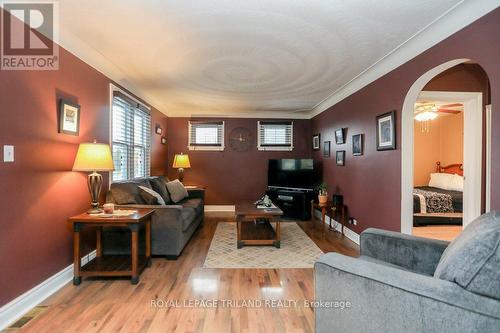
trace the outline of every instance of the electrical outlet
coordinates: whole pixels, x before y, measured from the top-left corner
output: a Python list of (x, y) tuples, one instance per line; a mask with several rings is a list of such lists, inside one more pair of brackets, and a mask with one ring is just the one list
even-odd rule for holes
[(351, 219), (350, 217), (348, 223), (352, 225), (357, 225), (357, 223), (358, 221), (354, 218), (351, 217)]
[(6, 162), (14, 162), (14, 146), (12, 145), (4, 145), (3, 147), (4, 157), (3, 161)]

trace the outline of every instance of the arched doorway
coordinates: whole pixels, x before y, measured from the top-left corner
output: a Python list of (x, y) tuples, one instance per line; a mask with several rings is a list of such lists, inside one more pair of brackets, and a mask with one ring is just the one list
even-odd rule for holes
[[(428, 71), (415, 81), (407, 93), (402, 110), (402, 118), (401, 145), (402, 149), (401, 216), (401, 231), (408, 234), (412, 234), (413, 220), (413, 192), (414, 156), (414, 112), (415, 104), (424, 87), (437, 75), (459, 64), (467, 62), (470, 59), (456, 59), (440, 65)], [(464, 120), (468, 122), (468, 130), (464, 130), (464, 140), (467, 144), (464, 148), (464, 160), (468, 164), (464, 164), (464, 177), (465, 181), (464, 198), (464, 226), (481, 213), (481, 198), (482, 190), (481, 186), (482, 162), (482, 93), (468, 93), (454, 96), (460, 98), (468, 112), (464, 112)]]

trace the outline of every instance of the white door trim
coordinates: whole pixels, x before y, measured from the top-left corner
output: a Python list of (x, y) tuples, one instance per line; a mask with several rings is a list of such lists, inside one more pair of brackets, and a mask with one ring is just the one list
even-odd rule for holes
[(491, 140), (492, 112), (492, 108), (491, 104), (485, 106), (485, 120), (486, 124), (485, 128), (486, 132), (486, 170), (485, 194), (485, 201), (486, 199), (485, 207), (485, 211), (488, 212), (491, 210)]
[(463, 159), (464, 175), (463, 210), (463, 228), (481, 214), (482, 181), (482, 138), (483, 128), (482, 124), (483, 120), (482, 107), (482, 93), (474, 92), (427, 91), (423, 91), (419, 94), (418, 99), (427, 100), (433, 100), (447, 102), (459, 102), (464, 104), (464, 161)]

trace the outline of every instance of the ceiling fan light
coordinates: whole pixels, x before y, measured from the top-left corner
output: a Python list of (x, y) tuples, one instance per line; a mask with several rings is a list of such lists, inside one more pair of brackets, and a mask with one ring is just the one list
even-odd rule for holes
[(438, 117), (438, 113), (437, 112), (429, 111), (423, 111), (425, 112), (421, 112), (415, 115), (415, 120), (420, 121), (428, 121), (433, 120)]

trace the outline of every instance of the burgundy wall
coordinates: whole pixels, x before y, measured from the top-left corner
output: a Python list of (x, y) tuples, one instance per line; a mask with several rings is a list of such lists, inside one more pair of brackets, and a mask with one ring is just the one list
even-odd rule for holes
[[(354, 231), (360, 232), (369, 227), (377, 227), (396, 231), (400, 231), (401, 187), (401, 148), (400, 144), (401, 112), (404, 99), (411, 86), (419, 77), (432, 68), (453, 59), (468, 58), (479, 64), (487, 74), (491, 85), (491, 102), (493, 107), (492, 126), (492, 208), (500, 209), (500, 114), (496, 109), (496, 105), (500, 104), (500, 68), (498, 61), (500, 54), (500, 44), (497, 39), (500, 34), (500, 10), (497, 9), (418, 56), (340, 102), (321, 114), (313, 118), (311, 127), (313, 133), (321, 132), (322, 136), (321, 141), (329, 140), (334, 141), (334, 129), (348, 126), (348, 143), (340, 146), (332, 145), (332, 154), (336, 150), (346, 150), (346, 167), (335, 166), (334, 158), (323, 160), (320, 152), (314, 152), (314, 158), (323, 162), (323, 174), (330, 187), (331, 192), (337, 191), (344, 195), (344, 199), (350, 210), (350, 214), (358, 219), (358, 226), (352, 226)], [(397, 133), (397, 150), (376, 152), (375, 141), (375, 116), (396, 109)], [(365, 133), (365, 156), (352, 157), (352, 134)]]
[[(23, 293), (72, 263), (72, 234), (66, 221), (68, 217), (84, 211), (89, 205), (89, 196), (86, 183), (86, 174), (71, 171), (79, 143), (96, 139), (100, 142), (109, 142), (109, 79), (65, 50), (60, 48), (60, 69), (56, 71), (0, 71), (0, 145), (15, 145), (15, 163), (0, 163), (0, 214), (0, 306)], [(57, 104), (62, 96), (81, 105), (80, 136), (57, 134)], [(160, 144), (159, 136), (153, 135), (152, 173), (161, 174), (166, 173), (167, 146)], [(166, 128), (166, 117), (154, 109), (152, 113), (153, 123), (157, 122)], [(105, 182), (109, 177), (104, 172)]]
[[(152, 142), (151, 151), (151, 164), (150, 169), (151, 175), (166, 175), (168, 170), (167, 159), (168, 148), (167, 144), (161, 144), (161, 137), (164, 136), (166, 137), (167, 129), (167, 119), (168, 119), (165, 115), (153, 108), (152, 110), (151, 133), (151, 144)], [(163, 129), (162, 135), (155, 134), (155, 128), (157, 124)]]
[[(61, 48), (60, 53), (60, 69), (56, 71), (0, 71), (0, 145), (15, 144), (16, 163), (0, 163), (0, 208), (2, 215), (0, 222), (0, 305), (4, 304), (65, 267), (71, 263), (71, 234), (66, 221), (67, 217), (85, 210), (89, 201), (84, 173), (70, 172), (78, 144), (95, 138), (102, 143), (109, 140), (109, 79)], [(223, 152), (189, 152), (193, 167), (186, 172), (186, 181), (207, 186), (207, 204), (229, 204), (244, 200), (253, 200), (265, 190), (267, 159), (285, 157), (297, 158), (310, 156), (311, 133), (321, 131), (323, 140), (333, 141), (333, 130), (340, 127), (349, 127), (347, 145), (332, 146), (332, 152), (341, 148), (347, 151), (346, 167), (335, 167), (333, 159), (324, 160), (324, 176), (330, 185), (331, 193), (335, 187), (343, 194), (353, 216), (357, 217), (360, 224), (353, 229), (358, 232), (370, 226), (400, 230), (401, 171), (400, 130), (401, 109), (406, 93), (415, 80), (428, 70), (451, 59), (470, 58), (477, 62), (487, 73), (491, 84), (491, 100), (493, 107), (492, 168), (492, 207), (500, 210), (500, 113), (495, 111), (500, 101), (500, 68), (498, 61), (500, 54), (500, 9), (493, 12), (369, 85), (310, 121), (295, 120), (295, 148), (293, 152), (259, 152), (254, 147), (250, 153), (237, 153), (228, 148)], [(161, 174), (167, 171), (172, 178), (176, 172), (170, 167), (174, 153), (187, 150), (187, 118), (167, 119), (153, 109), (153, 126), (160, 122), (167, 132), (169, 146), (160, 146), (160, 136), (153, 134), (152, 174)], [(397, 110), (398, 134), (398, 149), (394, 151), (375, 152), (375, 116), (393, 109)], [(57, 134), (57, 102), (60, 97), (70, 98), (81, 105), (82, 115), (79, 137)], [(351, 151), (351, 135), (364, 132), (366, 141), (364, 157), (353, 157)], [(226, 139), (232, 128), (242, 126), (250, 129), (256, 136), (256, 119), (226, 119)], [(314, 157), (321, 161), (320, 152), (314, 152)], [(168, 151), (168, 164), (163, 160)]]
[(479, 92), (483, 93), (483, 105), (486, 105), (490, 103), (490, 93), (488, 76), (479, 64), (465, 63), (453, 67), (441, 73), (435, 77), (424, 87), (423, 91), (447, 91), (470, 92)]
[[(267, 185), (267, 164), (269, 159), (276, 158), (310, 158), (311, 137), (309, 120), (294, 120), (294, 148), (292, 152), (266, 152), (257, 150), (257, 119), (228, 118), (220, 119), (225, 121), (225, 150), (221, 152), (215, 151), (188, 151), (188, 124), (189, 118), (176, 118), (168, 117), (168, 153), (169, 175), (171, 179), (177, 178), (177, 171), (171, 168), (174, 155), (181, 152), (188, 153), (192, 167), (185, 171), (185, 183), (207, 186), (206, 194), (207, 204), (218, 205), (230, 205), (244, 201), (254, 201), (265, 192)], [(229, 138), (231, 131), (238, 127), (247, 128), (252, 134), (253, 141), (252, 148), (247, 152), (236, 152), (229, 145)]]

